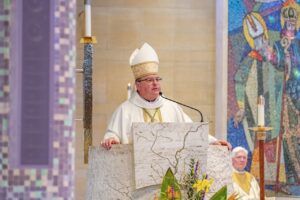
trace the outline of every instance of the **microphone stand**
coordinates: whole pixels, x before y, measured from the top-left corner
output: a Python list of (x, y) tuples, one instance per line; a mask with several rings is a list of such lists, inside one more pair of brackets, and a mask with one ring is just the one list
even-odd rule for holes
[(163, 98), (176, 103), (185, 107), (187, 107), (198, 112), (200, 114), (201, 118), (200, 122), (203, 122), (203, 116), (200, 110), (197, 109), (192, 107), (176, 101), (168, 98), (164, 96), (163, 95), (161, 91), (159, 94), (162, 98)]

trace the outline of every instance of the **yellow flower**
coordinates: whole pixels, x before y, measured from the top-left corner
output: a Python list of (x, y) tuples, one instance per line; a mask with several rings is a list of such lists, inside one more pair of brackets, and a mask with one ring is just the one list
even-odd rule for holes
[(213, 179), (204, 179), (202, 180), (197, 180), (197, 181), (194, 185), (193, 183), (193, 188), (195, 188), (197, 192), (203, 192), (207, 193), (209, 190), (213, 182)]

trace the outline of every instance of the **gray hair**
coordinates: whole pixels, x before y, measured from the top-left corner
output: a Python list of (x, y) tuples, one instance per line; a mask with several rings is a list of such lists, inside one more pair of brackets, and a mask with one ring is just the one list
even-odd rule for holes
[(237, 154), (238, 152), (243, 151), (246, 155), (247, 157), (248, 155), (248, 150), (241, 146), (238, 146), (234, 148), (231, 153), (231, 158), (234, 158)]

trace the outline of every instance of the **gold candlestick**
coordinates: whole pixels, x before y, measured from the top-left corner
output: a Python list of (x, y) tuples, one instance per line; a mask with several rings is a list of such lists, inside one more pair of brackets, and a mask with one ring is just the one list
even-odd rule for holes
[(97, 43), (97, 40), (95, 36), (85, 36), (80, 39), (80, 43), (84, 43), (84, 44), (88, 43), (95, 44)]
[(266, 132), (271, 130), (274, 128), (269, 127), (260, 126), (256, 127), (250, 128), (248, 129), (251, 130), (255, 132), (259, 141), (259, 165), (260, 189), (260, 200), (264, 200), (265, 199), (264, 174), (264, 144), (266, 137)]

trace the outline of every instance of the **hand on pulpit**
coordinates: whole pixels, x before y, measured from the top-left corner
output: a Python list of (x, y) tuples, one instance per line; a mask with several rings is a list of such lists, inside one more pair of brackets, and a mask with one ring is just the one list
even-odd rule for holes
[(232, 149), (232, 145), (228, 142), (225, 140), (216, 140), (216, 141), (209, 143), (213, 145), (218, 145), (227, 146), (228, 150), (231, 151)]
[(105, 139), (101, 141), (101, 146), (107, 149), (107, 150), (111, 149), (112, 145), (115, 144), (120, 144), (120, 141), (118, 139), (111, 137), (106, 139)]

